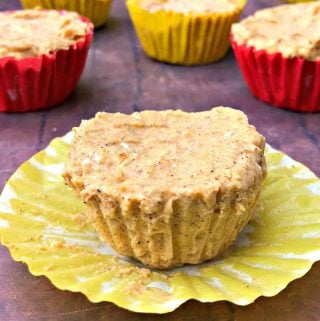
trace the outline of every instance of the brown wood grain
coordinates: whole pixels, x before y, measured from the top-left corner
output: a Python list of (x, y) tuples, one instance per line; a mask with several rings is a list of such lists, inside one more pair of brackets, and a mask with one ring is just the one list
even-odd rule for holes
[[(120, 112), (130, 113), (135, 110), (179, 108), (189, 111), (201, 111), (217, 105), (236, 107), (247, 113), (251, 122), (264, 134), (270, 144), (310, 167), (316, 174), (320, 176), (320, 114), (308, 114), (296, 113), (270, 107), (252, 97), (242, 79), (231, 51), (224, 60), (212, 65), (195, 67), (182, 67), (159, 63), (149, 59), (143, 54), (128, 16), (123, 0), (114, 0), (111, 18), (107, 26), (96, 31), (93, 44), (85, 71), (75, 92), (62, 104), (47, 111), (25, 114), (0, 114), (0, 188), (19, 165), (39, 150), (45, 147), (52, 138), (63, 135), (84, 118), (91, 118), (97, 111)], [(109, 303), (92, 304), (81, 294), (58, 290), (44, 277), (35, 277), (30, 274), (24, 264), (14, 262), (6, 248), (0, 246), (0, 320), (8, 321), (41, 320), (91, 320), (122, 321), (167, 320), (196, 321), (200, 320), (213, 321), (275, 321), (292, 320), (307, 321), (320, 320), (320, 264), (316, 264), (306, 276), (293, 282), (277, 296), (270, 298), (259, 298), (255, 303), (245, 307), (240, 307), (226, 302), (210, 303), (188, 302), (174, 312), (166, 315), (145, 315), (128, 312)], [(243, 16), (247, 15), (259, 8), (280, 4), (281, 0), (249, 0)], [(14, 9), (19, 7), (18, 1), (8, 1), (0, 0), (0, 10)]]

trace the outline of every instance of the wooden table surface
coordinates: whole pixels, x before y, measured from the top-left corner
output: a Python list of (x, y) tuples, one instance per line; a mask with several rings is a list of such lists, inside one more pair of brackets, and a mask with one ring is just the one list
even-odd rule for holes
[[(63, 104), (47, 111), (24, 114), (0, 114), (0, 190), (13, 171), (33, 154), (46, 146), (52, 138), (63, 135), (84, 118), (91, 118), (97, 111), (120, 112), (130, 113), (137, 110), (179, 108), (188, 111), (201, 111), (219, 105), (235, 107), (246, 112), (250, 120), (265, 137), (270, 144), (310, 167), (319, 177), (320, 173), (320, 114), (301, 114), (273, 108), (256, 100), (252, 97), (242, 79), (231, 51), (225, 59), (215, 64), (197, 67), (183, 67), (164, 64), (150, 60), (142, 52), (126, 10), (123, 0), (114, 0), (111, 18), (106, 27), (96, 31), (93, 44), (84, 73), (76, 90)], [(320, 320), (320, 263), (314, 265), (311, 271), (304, 277), (293, 282), (277, 296), (270, 298), (259, 298), (251, 305), (242, 307), (226, 302), (204, 304), (191, 300), (172, 313), (164, 315), (135, 314), (121, 309), (110, 303), (92, 304), (81, 294), (58, 290), (44, 277), (35, 277), (30, 274), (24, 264), (14, 262), (6, 248), (0, 246), (0, 320), (6, 321), (43, 320), (103, 320), (122, 321), (167, 320), (196, 321), (200, 320), (213, 321), (271, 321), (296, 320), (303, 321)], [(249, 0), (243, 16), (247, 15), (259, 8), (281, 4), (281, 0)], [(19, 8), (18, 1), (0, 0), (0, 10)]]

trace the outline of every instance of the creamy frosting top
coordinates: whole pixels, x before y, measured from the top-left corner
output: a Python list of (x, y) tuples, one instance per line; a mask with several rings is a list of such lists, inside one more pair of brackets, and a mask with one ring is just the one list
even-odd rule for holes
[(234, 186), (246, 188), (256, 177), (255, 173), (263, 174), (264, 162), (264, 138), (248, 122), (247, 118), (242, 112), (228, 108), (219, 107), (206, 112), (192, 113), (187, 113), (180, 111), (146, 111), (129, 115), (119, 114), (98, 113), (95, 118), (82, 122), (81, 126), (75, 129), (75, 137), (71, 146), (70, 161), (66, 168), (65, 176), (72, 186), (77, 186), (77, 190), (83, 190), (83, 196), (99, 192), (109, 194), (127, 193), (125, 195), (146, 195), (150, 193), (172, 193), (202, 191), (211, 191), (224, 186)]
[(227, 12), (232, 11), (236, 9), (240, 6), (241, 2), (238, 0), (140, 0), (140, 5), (145, 9), (151, 12), (164, 11), (172, 11), (180, 13), (194, 13)]
[(43, 54), (47, 54), (53, 51), (69, 48), (73, 43), (82, 38), (89, 32), (90, 25), (82, 21), (77, 13), (73, 12), (61, 12), (53, 10), (44, 10), (34, 9), (32, 10), (23, 10), (15, 11), (11, 13), (5, 12), (0, 13), (0, 57), (5, 57), (9, 56), (18, 58), (35, 57)]
[(270, 53), (280, 52), (285, 57), (289, 58), (299, 56), (314, 61), (320, 58), (320, 0), (312, 3), (307, 3), (284, 5), (265, 9), (258, 11), (251, 16), (232, 26), (232, 33), (237, 44), (245, 44), (259, 50), (263, 49)]

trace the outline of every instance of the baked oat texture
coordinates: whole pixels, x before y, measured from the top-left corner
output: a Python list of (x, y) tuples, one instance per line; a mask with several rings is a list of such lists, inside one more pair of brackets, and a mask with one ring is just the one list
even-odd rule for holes
[(215, 13), (228, 12), (233, 11), (237, 9), (242, 5), (241, 1), (237, 0), (140, 0), (141, 7), (150, 12), (166, 11), (170, 11), (187, 14), (188, 13)]
[(311, 61), (316, 61), (320, 59), (320, 0), (314, 2), (283, 5), (259, 10), (250, 16), (240, 22), (233, 25), (231, 32), (236, 42), (240, 45), (246, 44), (249, 47), (253, 47), (257, 50), (265, 50), (269, 53), (275, 53), (280, 52), (284, 57), (289, 58), (301, 57)]
[(58, 50), (65, 50), (87, 35), (90, 30), (90, 24), (81, 20), (81, 18), (77, 13), (64, 11), (50, 10), (31, 9), (29, 10), (19, 10), (11, 12), (4, 12), (0, 13), (0, 57), (14, 57), (18, 59), (30, 57), (37, 57), (45, 54), (49, 54)]
[(188, 113), (181, 111), (146, 111), (129, 115), (119, 114), (98, 113), (95, 118), (82, 122), (80, 127), (74, 129), (74, 137), (70, 151), (70, 159), (65, 169), (64, 177), (67, 184), (77, 191), (86, 204), (87, 212), (102, 239), (109, 243), (119, 254), (135, 258), (151, 268), (168, 268), (188, 263), (195, 264), (211, 259), (220, 255), (232, 244), (241, 229), (245, 226), (252, 215), (261, 189), (261, 184), (266, 172), (264, 153), (264, 139), (248, 122), (247, 117), (241, 112), (230, 108), (218, 107), (209, 111), (194, 113)]

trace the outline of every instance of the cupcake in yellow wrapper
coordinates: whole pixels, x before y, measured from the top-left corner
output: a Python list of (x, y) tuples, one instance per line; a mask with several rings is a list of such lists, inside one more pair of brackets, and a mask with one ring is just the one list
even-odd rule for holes
[(238, 20), (246, 1), (244, 0), (213, 0), (209, 1), (205, 0), (200, 1), (188, 0), (167, 0), (163, 1), (157, 0), (127, 0), (127, 6), (139, 39), (144, 50), (147, 55), (154, 59), (175, 64), (189, 65), (206, 64), (216, 61), (224, 57), (229, 47), (229, 36), (231, 25)]
[(222, 255), (230, 246), (253, 214), (266, 171), (264, 153), (264, 139), (248, 122), (247, 117), (241, 112), (230, 108), (218, 107), (205, 112), (188, 113), (180, 111), (146, 111), (130, 115), (99, 113), (91, 120), (83, 121), (79, 127), (74, 129), (75, 135), (70, 151), (70, 159), (65, 168), (64, 176), (66, 183), (76, 191), (86, 204), (86, 211), (101, 238), (109, 244), (120, 254), (137, 259), (148, 267), (164, 269), (185, 264), (197, 264)]
[(19, 168), (8, 181), (0, 197), (0, 234), (1, 244), (9, 248), (13, 259), (26, 263), (32, 275), (45, 275), (57, 288), (82, 293), (92, 302), (108, 301), (131, 311), (157, 314), (171, 312), (187, 300), (194, 299), (204, 302), (215, 302), (225, 300), (234, 304), (245, 305), (251, 303), (260, 296), (274, 296), (286, 287), (289, 282), (301, 277), (309, 271), (313, 262), (320, 260), (320, 180), (305, 166), (293, 160), (286, 155), (266, 145), (266, 158), (269, 172), (264, 184), (256, 214), (239, 237), (229, 255), (217, 261), (196, 265), (187, 265), (170, 271), (150, 270), (142, 267), (135, 262), (118, 255), (104, 242), (100, 241), (92, 225), (83, 215), (84, 205), (72, 190), (65, 185), (62, 178), (63, 164), (68, 161), (68, 156), (73, 135), (69, 132), (66, 136), (54, 139), (46, 149), (36, 154)]
[(37, 6), (44, 8), (50, 9), (65, 10), (75, 11), (86, 17), (92, 21), (95, 27), (102, 26), (107, 20), (111, 8), (112, 0), (20, 0), (24, 8), (33, 8)]

